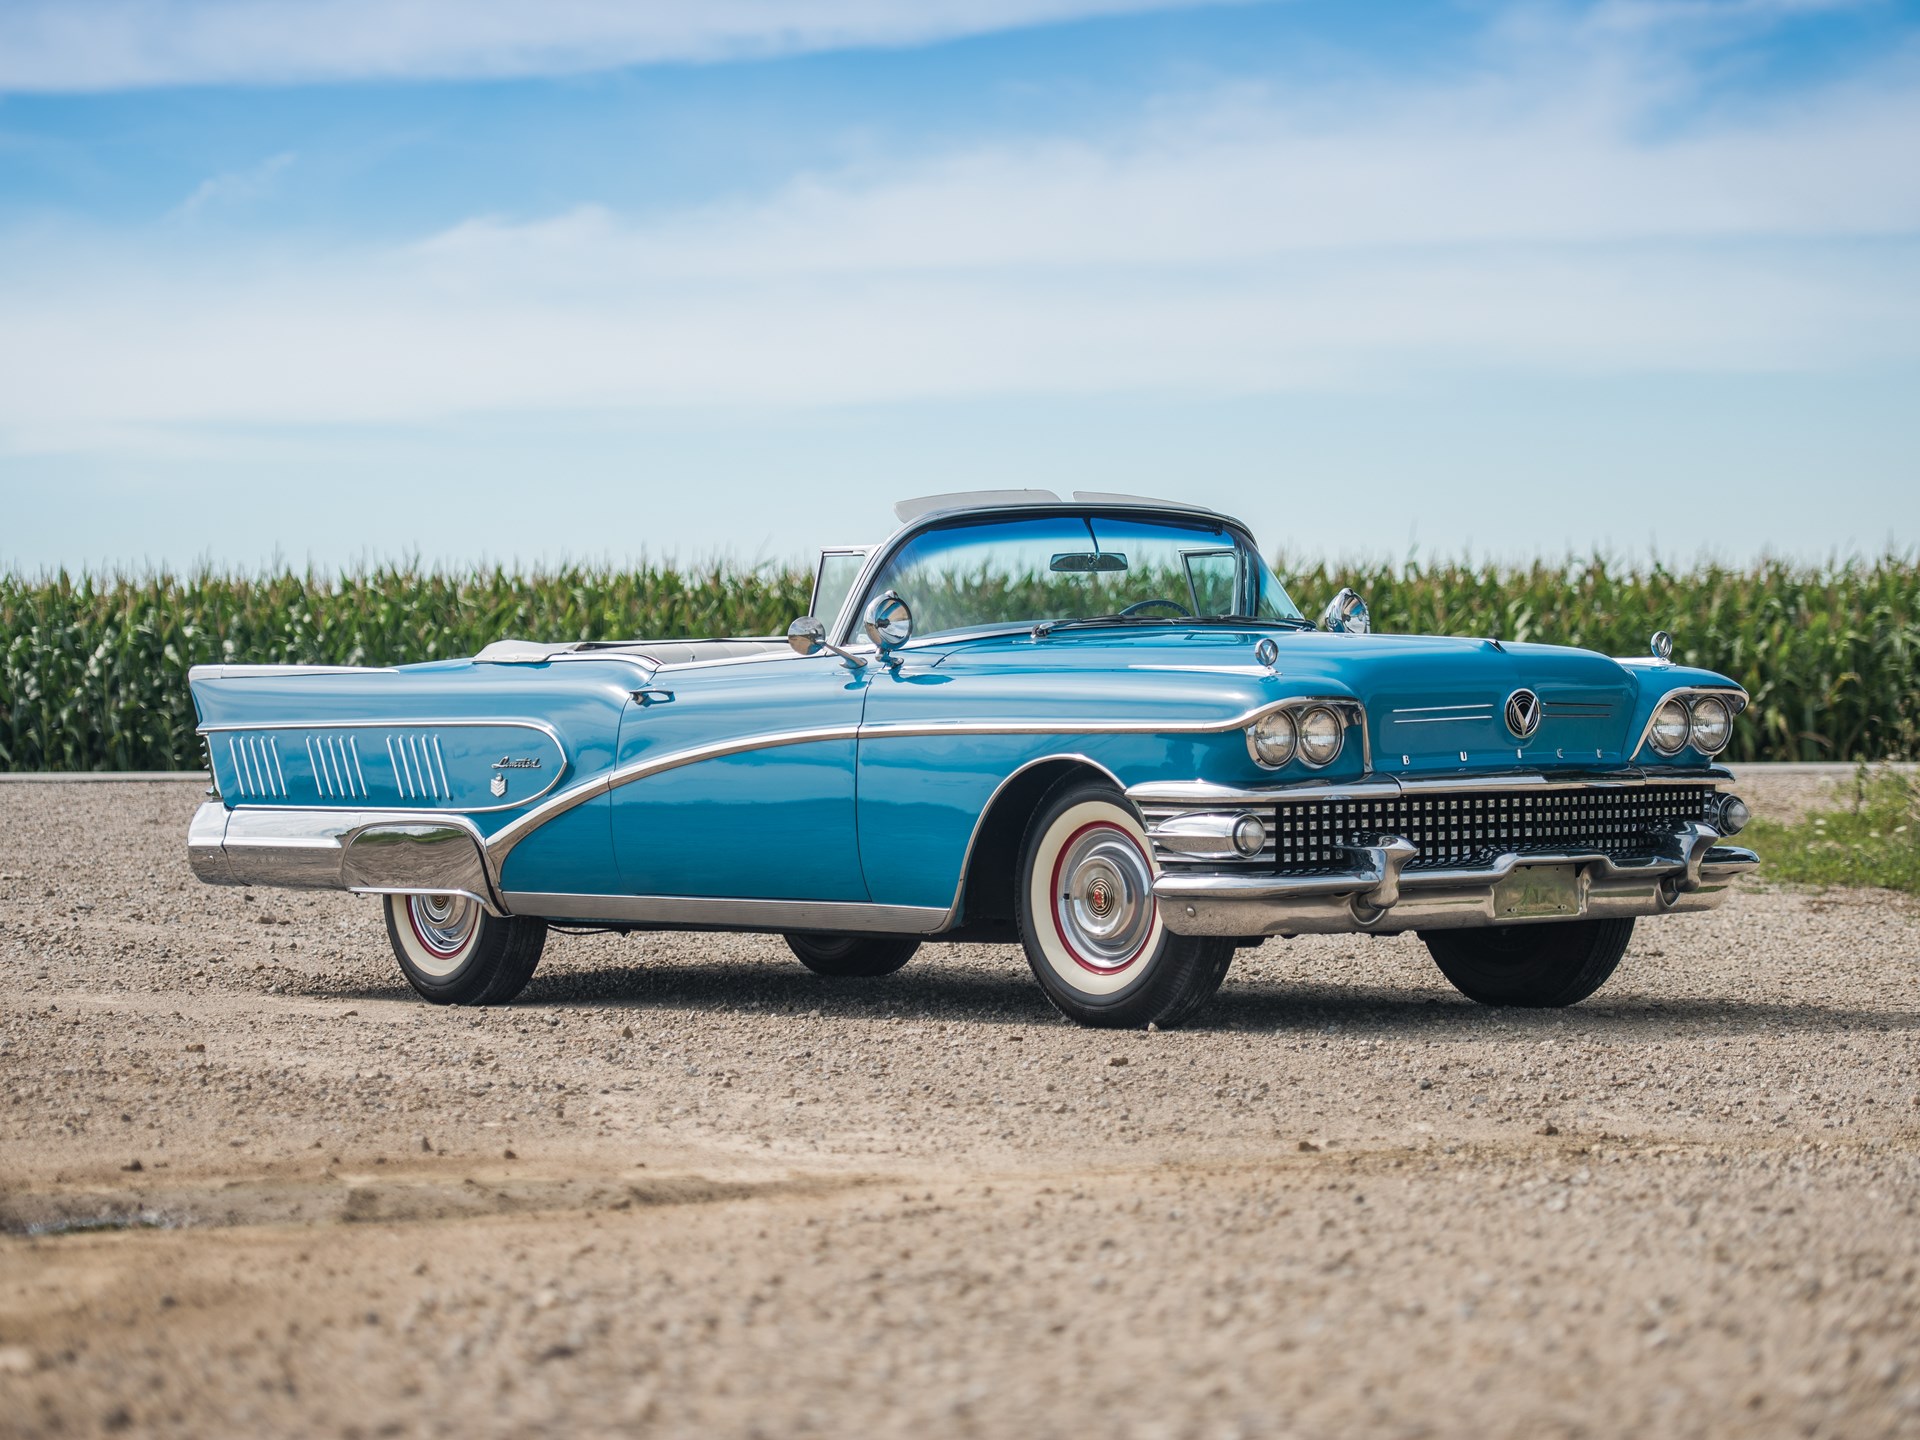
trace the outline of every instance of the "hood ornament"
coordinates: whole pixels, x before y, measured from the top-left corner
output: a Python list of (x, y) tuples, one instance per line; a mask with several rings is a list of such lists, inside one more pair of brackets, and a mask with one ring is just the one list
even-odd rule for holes
[(1521, 740), (1529, 739), (1539, 729), (1543, 716), (1543, 706), (1537, 694), (1529, 689), (1522, 688), (1512, 693), (1505, 703), (1505, 722), (1511, 734)]
[(1671, 660), (1674, 643), (1674, 638), (1668, 631), (1655, 631), (1650, 640), (1650, 653), (1660, 661), (1667, 662)]

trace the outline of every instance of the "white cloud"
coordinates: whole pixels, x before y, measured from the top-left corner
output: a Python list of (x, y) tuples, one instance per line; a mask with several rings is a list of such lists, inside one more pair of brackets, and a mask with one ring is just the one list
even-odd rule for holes
[(726, 60), (840, 48), (911, 45), (1022, 26), (1226, 0), (539, 0), (86, 0), (9, 0), (0, 7), (0, 92), (85, 91), (191, 84), (261, 84), (378, 78), (441, 78), (583, 73), (645, 63)]
[(1920, 97), (1905, 61), (1763, 113), (1657, 128), (1631, 53), (1483, 76), (1462, 88), (1393, 94), (1235, 96), (1157, 110), (1130, 135), (965, 151), (880, 174), (801, 177), (755, 202), (635, 222), (594, 207), (526, 221), (484, 217), (404, 246), (327, 254), (224, 250), (211, 254), (20, 242), (0, 259), (0, 441), (18, 448), (112, 446), (153, 426), (319, 425), (689, 405), (823, 405), (992, 396), (1170, 392), (1209, 395), (1384, 384), (1470, 367), (1620, 373), (1833, 369), (1920, 360)]
[(202, 181), (172, 212), (177, 218), (191, 218), (206, 212), (258, 199), (271, 191), (281, 173), (294, 163), (297, 157), (291, 152), (282, 152), (240, 171), (224, 172)]

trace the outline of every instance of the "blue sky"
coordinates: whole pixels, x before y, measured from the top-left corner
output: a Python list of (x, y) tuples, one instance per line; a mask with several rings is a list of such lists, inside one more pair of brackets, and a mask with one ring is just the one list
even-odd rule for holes
[(4, 0), (0, 24), (0, 565), (73, 567), (586, 557), (788, 559), (822, 543), (879, 538), (895, 497), (976, 486), (1122, 490), (1200, 500), (1244, 516), (1273, 549), (1339, 554), (1824, 556), (1920, 544), (1920, 6), (1884, 0), (1598, 0), (1594, 3), (1154, 3), (1150, 0), (714, 0), (694, 5), (412, 0)]

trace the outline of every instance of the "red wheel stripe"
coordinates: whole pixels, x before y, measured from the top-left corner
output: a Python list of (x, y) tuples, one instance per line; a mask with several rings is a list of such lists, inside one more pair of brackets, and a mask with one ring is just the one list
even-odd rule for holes
[(1125, 970), (1140, 958), (1152, 937), (1153, 920), (1157, 913), (1157, 897), (1148, 891), (1150, 907), (1146, 936), (1134, 952), (1118, 965), (1105, 967), (1092, 964), (1079, 954), (1067, 936), (1064, 924), (1059, 913), (1063, 898), (1061, 894), (1061, 871), (1066, 857), (1080, 838), (1095, 829), (1109, 829), (1119, 835), (1145, 859), (1145, 853), (1128, 831), (1113, 822), (1101, 820), (1090, 822), (1074, 832), (1060, 847), (1054, 863), (1049, 898), (1050, 918), (1055, 930), (1056, 937), (1075, 963), (1092, 973), (1104, 976), (1113, 976)]
[(406, 907), (410, 926), (417, 939), (427, 951), (438, 958), (444, 959), (456, 957), (470, 945), (477, 931), (477, 927), (468, 931), (466, 938), (460, 945), (451, 950), (444, 950), (435, 945), (422, 930), (415, 908), (413, 897), (408, 897)]

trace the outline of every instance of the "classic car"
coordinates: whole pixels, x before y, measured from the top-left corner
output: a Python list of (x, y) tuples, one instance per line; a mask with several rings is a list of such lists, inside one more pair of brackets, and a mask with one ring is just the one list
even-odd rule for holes
[(194, 668), (190, 681), (218, 797), (198, 809), (187, 840), (193, 870), (212, 884), (337, 888), (381, 898), (393, 952), (413, 989), (435, 1003), (504, 1004), (527, 984), (552, 926), (780, 933), (802, 964), (827, 977), (882, 977), (930, 941), (1018, 942), (1048, 999), (1074, 1021), (1107, 1026), (1175, 1025), (1214, 995), (1237, 948), (1306, 933), (1418, 934), (1449, 981), (1473, 1000), (1499, 1005), (1568, 1006), (1600, 987), (1623, 956), (1636, 920), (1716, 907), (1756, 856), (1724, 843), (1748, 818), (1716, 761), (1748, 699), (1730, 678), (1673, 664), (1668, 636), (1637, 658), (1500, 639), (1373, 634), (1360, 597), (1342, 590), (1316, 627), (1301, 614), (1241, 523), (1206, 508), (1120, 496), (1022, 491), (931, 497), (897, 506), (901, 525), (884, 544), (823, 552), (809, 612), (780, 637), (489, 644), (472, 658), (384, 668), (222, 664)]

